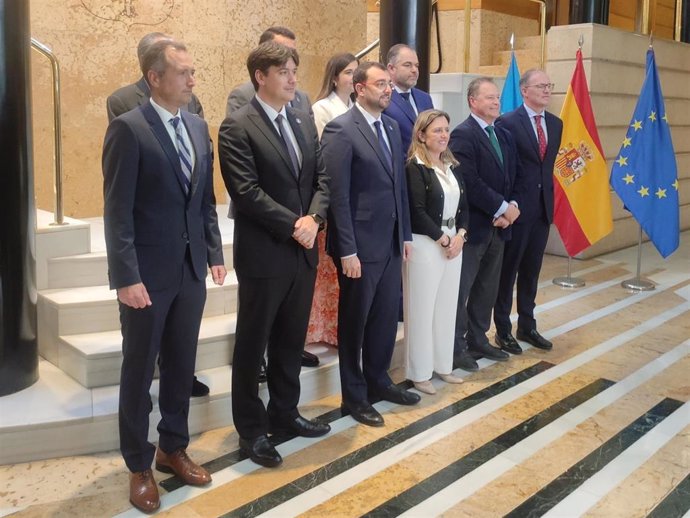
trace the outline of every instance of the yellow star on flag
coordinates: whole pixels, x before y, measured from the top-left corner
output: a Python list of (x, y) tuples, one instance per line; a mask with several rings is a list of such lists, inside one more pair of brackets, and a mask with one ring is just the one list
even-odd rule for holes
[(620, 166), (628, 165), (627, 162), (627, 157), (623, 157), (622, 154), (615, 162)]
[(623, 141), (622, 146), (625, 148), (630, 146), (631, 144), (631, 138), (630, 138), (626, 136)]
[(643, 186), (636, 192), (641, 195), (641, 197), (649, 196), (649, 188)]
[(679, 183), (677, 177), (676, 179), (673, 183), (672, 185), (675, 189), (677, 191), (679, 187)]
[(668, 119), (667, 114), (663, 114), (665, 115), (661, 118), (667, 123), (668, 123)]
[(628, 184), (634, 183), (634, 175), (632, 175), (628, 173), (627, 175), (623, 177), (623, 179), (627, 185)]
[(653, 122), (657, 120), (655, 111), (652, 111), (648, 118)]
[(659, 199), (667, 197), (666, 196), (666, 189), (664, 189), (658, 188), (657, 192), (655, 194)]
[(641, 129), (642, 129), (642, 122), (640, 121), (635, 120), (633, 124), (631, 126), (637, 131)]

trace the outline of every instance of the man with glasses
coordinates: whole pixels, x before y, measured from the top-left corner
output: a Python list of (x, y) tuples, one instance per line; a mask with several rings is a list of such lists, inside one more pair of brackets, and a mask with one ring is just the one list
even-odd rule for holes
[[(554, 209), (553, 174), (554, 164), (560, 144), (562, 131), (562, 120), (545, 110), (550, 100), (553, 87), (546, 72), (536, 69), (525, 71), (520, 80), (520, 86), (524, 104), (513, 111), (502, 116), (497, 122), (497, 126), (509, 130), (516, 142), (524, 183), (519, 199), (522, 212), (512, 229), (512, 237), (505, 246), (497, 299), (494, 308), (494, 321), (496, 329), (495, 343), (502, 349), (513, 354), (519, 354), (523, 351), (516, 340), (525, 341), (538, 348), (550, 351), (552, 344), (537, 331), (534, 312), (539, 276)], [(517, 340), (513, 337), (510, 315), (517, 278)]]
[(510, 357), (507, 353), (490, 345), (486, 335), (491, 323), (491, 314), (496, 298), (505, 240), (510, 239), (511, 226), (520, 216), (519, 204), (515, 193), (520, 192), (515, 180), (518, 172), (517, 152), (513, 138), (507, 130), (493, 125), (499, 114), (500, 103), (498, 89), (491, 78), (479, 77), (470, 82), (467, 94), (471, 115), (452, 131), (449, 142), (449, 148), (461, 164), (455, 169), (463, 176), (466, 187), (470, 213), (467, 241), (463, 249), (463, 260), (457, 310), (454, 358), (454, 367), (469, 371), (477, 370), (478, 366), (473, 356), (482, 356), (492, 360), (505, 361)]
[(322, 137), (324, 158), (331, 180), (331, 198), (327, 239), (327, 249), (337, 268), (340, 289), (338, 323), (338, 337), (343, 411), (348, 411), (354, 419), (368, 426), (384, 426), (384, 419), (370, 403), (381, 399), (404, 405), (416, 404), (420, 399), (419, 395), (397, 387), (388, 374), (396, 337), (402, 262), (408, 256), (411, 239), (410, 221), (400, 133), (397, 122), (381, 112), (390, 104), (391, 91), (390, 78), (384, 66), (375, 62), (365, 62), (354, 71), (353, 80), (356, 96), (356, 106), (326, 125)]

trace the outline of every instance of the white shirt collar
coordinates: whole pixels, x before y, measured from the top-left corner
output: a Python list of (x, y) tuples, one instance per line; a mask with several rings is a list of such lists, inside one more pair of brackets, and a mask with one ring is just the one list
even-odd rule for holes
[(478, 116), (471, 112), (470, 113), (470, 114), (477, 122), (484, 131), (486, 127), (490, 125), (488, 123)]
[(412, 88), (408, 89), (404, 89), (398, 86), (399, 85), (394, 85), (394, 89), (399, 93), (411, 93)]
[(151, 104), (154, 109), (158, 114), (164, 124), (168, 124), (170, 120), (175, 117), (180, 117), (180, 110), (178, 107), (177, 113), (173, 114), (161, 106), (151, 97), (150, 100)]
[(360, 111), (362, 113), (366, 120), (369, 125), (373, 125), (375, 121), (381, 121), (381, 117), (380, 113), (378, 118), (376, 118), (359, 104), (360, 103), (356, 102), (355, 105)]
[(276, 110), (261, 99), (257, 92), (255, 96), (257, 100), (261, 106), (264, 110), (271, 121), (275, 121), (275, 120), (280, 113), (283, 117), (283, 118), (287, 120), (286, 111), (285, 105), (283, 105), (280, 111), (276, 111)]
[(544, 110), (540, 111), (542, 112), (537, 112), (530, 108), (530, 107), (523, 103), (523, 105), (530, 119), (534, 119), (534, 116), (539, 115), (544, 116)]

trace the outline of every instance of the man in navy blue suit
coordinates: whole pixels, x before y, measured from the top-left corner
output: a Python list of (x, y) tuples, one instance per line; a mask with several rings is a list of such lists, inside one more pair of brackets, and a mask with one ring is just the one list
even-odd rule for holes
[(516, 143), (524, 179), (523, 189), (519, 196), (522, 213), (512, 229), (512, 239), (506, 243), (501, 272), (498, 295), (494, 308), (494, 320), (496, 328), (496, 345), (513, 354), (520, 354), (522, 350), (512, 333), (510, 318), (513, 299), (513, 289), (517, 280), (517, 339), (525, 341), (540, 349), (549, 350), (553, 345), (537, 331), (534, 311), (540, 270), (553, 216), (554, 199), (553, 184), (553, 168), (560, 144), (563, 124), (560, 118), (544, 110), (550, 101), (553, 85), (545, 71), (532, 69), (525, 72), (519, 81), (524, 104), (515, 110), (501, 117), (495, 124), (510, 131)]
[(387, 55), (387, 67), (393, 86), (390, 105), (383, 111), (386, 115), (396, 120), (400, 129), (402, 144), (403, 156), (407, 155), (411, 141), (412, 130), (418, 114), (425, 110), (433, 108), (433, 103), (429, 94), (415, 87), (419, 77), (419, 62), (416, 51), (407, 45), (403, 44), (397, 44), (391, 47)]
[(400, 135), (397, 123), (381, 112), (390, 104), (391, 88), (389, 74), (381, 63), (365, 62), (354, 71), (353, 80), (356, 96), (356, 106), (326, 125), (322, 137), (324, 160), (331, 179), (331, 204), (329, 210), (327, 248), (338, 270), (339, 287), (338, 342), (343, 410), (348, 411), (357, 421), (370, 426), (383, 426), (384, 420), (370, 402), (378, 398), (405, 405), (416, 404), (420, 399), (419, 395), (400, 388), (394, 384), (388, 374), (396, 336), (402, 261), (407, 258), (412, 238)]
[(494, 127), (493, 123), (499, 115), (500, 99), (497, 87), (490, 77), (478, 77), (468, 85), (467, 97), (471, 113), (468, 118), (454, 129), (450, 136), (449, 147), (460, 164), (457, 169), (462, 175), (466, 186), (470, 212), (468, 238), (463, 250), (463, 261), (457, 310), (454, 358), (454, 367), (470, 371), (477, 370), (478, 366), (470, 352), (493, 360), (506, 361), (510, 355), (490, 345), (486, 335), (490, 326), (492, 309), (495, 303), (505, 241), (510, 239), (510, 228), (520, 214), (515, 194), (518, 169), (517, 152), (511, 133), (502, 128)]
[[(209, 472), (192, 462), (185, 452), (189, 442), (188, 417), (198, 336), (206, 295), (207, 265), (216, 284), (223, 284), (226, 275), (213, 191), (213, 156), (207, 124), (202, 118), (180, 109), (189, 104), (195, 83), (193, 62), (183, 44), (170, 40), (161, 40), (151, 45), (142, 58), (141, 69), (151, 89), (151, 98), (141, 106), (114, 119), (107, 128), (102, 157), (104, 180), (104, 220), (110, 287), (117, 290), (122, 331), (122, 362), (119, 402), (120, 449), (130, 473), (130, 503), (146, 513), (159, 508), (159, 496), (151, 468), (155, 452), (156, 470), (177, 474), (186, 484), (203, 485), (212, 481)], [(151, 401), (149, 393), (158, 356), (160, 371), (158, 449), (148, 441)]]

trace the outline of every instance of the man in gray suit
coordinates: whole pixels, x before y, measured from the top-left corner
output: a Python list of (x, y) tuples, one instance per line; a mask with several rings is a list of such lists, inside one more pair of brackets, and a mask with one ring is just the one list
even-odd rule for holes
[[(108, 119), (109, 123), (118, 116), (144, 104), (149, 99), (151, 94), (149, 85), (143, 75), (137, 82), (120, 88), (113, 92), (107, 99), (106, 104)], [(171, 40), (171, 37), (163, 33), (157, 32), (152, 32), (144, 36), (139, 42), (137, 49), (137, 56), (141, 67), (142, 57), (151, 45), (163, 39)], [(193, 93), (191, 99), (187, 105), (182, 107), (183, 110), (196, 114), (204, 118), (203, 108), (198, 98)]]
[[(251, 81), (249, 81), (237, 87), (230, 92), (227, 100), (226, 117), (230, 117), (233, 112), (249, 103), (256, 93)], [(259, 44), (269, 41), (273, 41), (291, 48), (296, 49), (296, 36), (290, 29), (279, 26), (274, 26), (265, 30), (260, 37)], [(289, 105), (294, 108), (308, 112), (313, 117), (311, 103), (306, 93), (296, 89), (294, 98)]]

